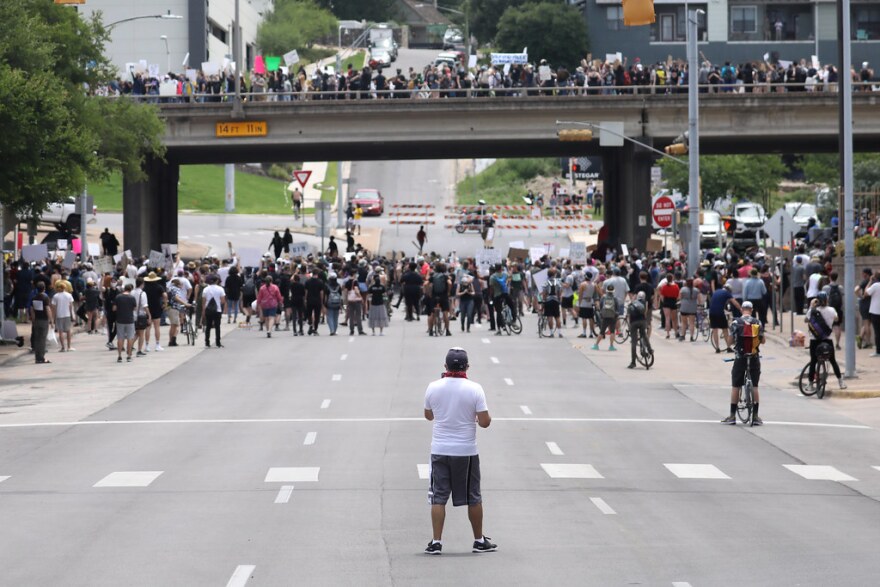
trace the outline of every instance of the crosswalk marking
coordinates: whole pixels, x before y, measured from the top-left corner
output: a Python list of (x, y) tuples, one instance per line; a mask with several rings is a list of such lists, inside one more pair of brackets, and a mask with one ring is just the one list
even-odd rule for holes
[(494, 364), (499, 364), (500, 362), (498, 358), (493, 356), (494, 357), (490, 357), (491, 362)]
[(554, 478), (591, 479), (602, 479), (604, 478), (591, 464), (572, 464), (550, 463), (541, 463), (541, 466), (547, 475)]
[(525, 405), (521, 405), (520, 408), (522, 412), (526, 415), (532, 415), (532, 412), (529, 407)]
[(560, 448), (556, 442), (552, 442), (548, 441), (546, 445), (551, 454), (555, 455), (560, 456), (564, 455), (563, 451)]
[(227, 583), (226, 587), (243, 587), (248, 581), (255, 569), (255, 565), (238, 565)]
[(832, 466), (822, 465), (784, 465), (784, 467), (806, 479), (811, 480), (849, 481), (856, 481), (859, 480), (842, 472)]
[(164, 472), (162, 471), (126, 471), (122, 472), (114, 472), (109, 474), (92, 486), (98, 488), (105, 487), (147, 487)]
[(2, 483), (4, 481), (9, 479), (11, 477), (9, 476), (0, 476), (0, 483)]
[(616, 511), (607, 504), (602, 498), (596, 497), (591, 497), (590, 500), (603, 514), (608, 515), (616, 515)]
[(347, 360), (348, 356), (347, 354), (342, 354), (340, 358), (341, 361), (343, 361)]
[(331, 401), (330, 399), (324, 399), (321, 404), (320, 409), (326, 409), (330, 407)]
[(509, 386), (513, 386), (514, 384), (513, 380), (510, 378), (504, 378), (505, 383)]
[(713, 465), (709, 464), (665, 464), (663, 465), (679, 478), (688, 479), (729, 479), (731, 478)]
[(341, 381), (342, 377), (342, 375), (340, 374), (333, 374), (332, 377), (332, 381), (337, 382), (337, 381)]
[(691, 587), (691, 584), (688, 582), (672, 582), (672, 587)]
[(417, 467), (419, 478), (425, 480), (429, 479), (430, 475), (430, 464), (417, 464)]
[(271, 482), (293, 483), (300, 482), (317, 482), (318, 480), (320, 467), (274, 467), (269, 469), (264, 482), (270, 483)]
[(291, 498), (294, 489), (294, 485), (286, 485), (281, 487), (277, 496), (274, 503), (279, 504), (285, 504), (289, 502)]
[(316, 440), (317, 432), (308, 432), (304, 440), (304, 445), (312, 445), (314, 444)]
[(481, 339), (482, 343), (487, 344), (491, 344), (491, 343), (490, 339), (487, 338), (483, 338)]

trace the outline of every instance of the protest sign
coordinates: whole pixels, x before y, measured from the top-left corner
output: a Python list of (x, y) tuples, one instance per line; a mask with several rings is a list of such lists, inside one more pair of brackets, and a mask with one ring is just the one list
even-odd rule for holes
[(273, 56), (268, 56), (265, 61), (267, 70), (271, 72), (278, 70), (280, 67), (281, 61), (281, 57)]
[(66, 252), (62, 265), (64, 268), (69, 270), (73, 268), (76, 258), (76, 254), (72, 252)]
[(289, 67), (299, 62), (300, 60), (297, 50), (293, 50), (283, 55), (283, 60), (284, 58), (285, 65)]
[(160, 268), (164, 267), (165, 255), (160, 251), (151, 250), (149, 255), (148, 262), (148, 266), (154, 268)]
[(290, 257), (303, 256), (307, 256), (311, 252), (311, 248), (309, 244), (305, 242), (299, 242), (290, 244)]
[(569, 257), (573, 264), (586, 264), (587, 260), (587, 255), (586, 244), (582, 242), (572, 242), (569, 246)]
[(528, 59), (528, 55), (525, 53), (491, 53), (491, 63), (494, 65), (501, 65), (509, 63), (514, 64), (519, 64), (523, 65), (527, 63)]
[(256, 56), (253, 71), (257, 74), (266, 74), (266, 66), (263, 56)]
[(107, 273), (112, 273), (114, 268), (114, 262), (110, 257), (105, 256), (94, 259), (94, 268), (98, 275), (102, 276)]
[(38, 262), (44, 260), (48, 257), (48, 246), (45, 244), (36, 244), (32, 245), (24, 245), (21, 250), (21, 255), (24, 260), (28, 262)]
[(485, 249), (478, 250), (475, 256), (475, 261), (480, 272), (483, 273), (491, 271), (492, 267), (502, 261), (502, 255), (500, 250), (496, 249)]

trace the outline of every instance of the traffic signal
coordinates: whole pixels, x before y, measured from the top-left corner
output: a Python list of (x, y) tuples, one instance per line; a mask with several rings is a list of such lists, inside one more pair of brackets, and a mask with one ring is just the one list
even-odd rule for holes
[(688, 141), (689, 139), (687, 131), (676, 138), (671, 145), (665, 147), (664, 151), (669, 155), (683, 155), (688, 153)]
[(558, 131), (558, 139), (562, 142), (582, 142), (591, 141), (593, 137), (592, 130), (586, 129), (563, 129)]
[(624, 25), (629, 26), (637, 26), (653, 24), (655, 21), (654, 0), (622, 0)]

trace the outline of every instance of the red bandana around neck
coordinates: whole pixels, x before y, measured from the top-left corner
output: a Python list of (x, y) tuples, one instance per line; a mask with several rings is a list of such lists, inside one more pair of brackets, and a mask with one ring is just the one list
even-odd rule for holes
[(449, 371), (442, 374), (442, 378), (462, 378), (467, 379), (467, 374), (463, 371)]

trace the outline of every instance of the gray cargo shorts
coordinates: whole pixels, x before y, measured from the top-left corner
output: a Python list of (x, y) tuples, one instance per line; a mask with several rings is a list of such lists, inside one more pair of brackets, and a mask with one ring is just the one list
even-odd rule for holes
[(456, 456), (436, 455), (432, 454), (430, 466), (430, 485), (428, 495), (430, 505), (446, 505), (451, 493), (454, 506), (473, 506), (481, 503), (480, 472), (479, 456)]

